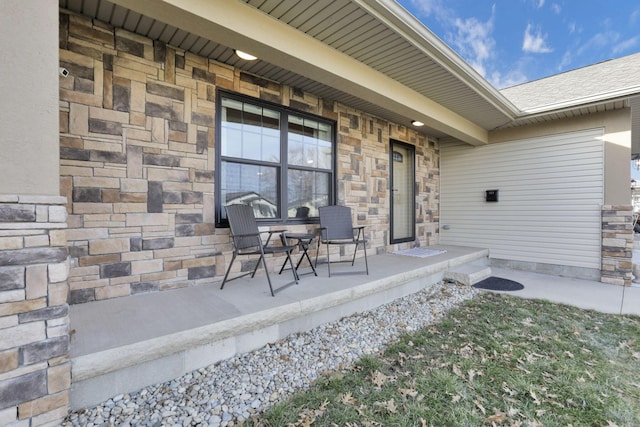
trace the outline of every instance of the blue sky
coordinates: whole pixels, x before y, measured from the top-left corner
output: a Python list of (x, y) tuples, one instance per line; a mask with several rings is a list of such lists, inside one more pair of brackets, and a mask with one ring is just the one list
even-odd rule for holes
[(422, 22), (497, 88), (503, 88), (603, 61), (640, 52), (640, 2), (627, 0), (446, 0), (398, 0), (400, 4)]

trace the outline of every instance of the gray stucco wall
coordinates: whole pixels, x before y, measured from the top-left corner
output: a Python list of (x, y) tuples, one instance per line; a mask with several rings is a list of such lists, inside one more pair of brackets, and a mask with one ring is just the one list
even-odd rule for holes
[(3, 98), (0, 107), (0, 194), (31, 194), (59, 196), (58, 56), (58, 2), (33, 0), (3, 0), (0, 4), (0, 51), (3, 55), (0, 64), (0, 92)]

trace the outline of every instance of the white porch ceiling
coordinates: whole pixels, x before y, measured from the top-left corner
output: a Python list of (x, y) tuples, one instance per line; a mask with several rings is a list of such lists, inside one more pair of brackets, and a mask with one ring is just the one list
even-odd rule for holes
[[(437, 137), (443, 141), (460, 140), (474, 145), (490, 143), (488, 131), (529, 125), (629, 107), (628, 95), (601, 99), (596, 102), (576, 102), (537, 111), (521, 111), (507, 97), (510, 89), (500, 92), (494, 88), (444, 43), (393, 0), (59, 0), (60, 7), (193, 53), (230, 65), (248, 73), (330, 99), (398, 124), (411, 127), (410, 121), (416, 119), (428, 124), (419, 130)], [(233, 9), (227, 16), (238, 17), (237, 22), (246, 16), (269, 25), (271, 31), (261, 34), (259, 28), (215, 22), (211, 17), (212, 10), (222, 15)], [(314, 40), (317, 51), (295, 53), (274, 34), (282, 34), (300, 41), (300, 45), (315, 46), (301, 41)], [(241, 60), (234, 54), (235, 47), (256, 54), (260, 59), (252, 62)], [(367, 84), (376, 75), (385, 76), (388, 87), (385, 91)], [(322, 54), (338, 58), (337, 65), (322, 65)], [(634, 132), (634, 152), (637, 152), (637, 132)], [(210, 14), (209, 19), (202, 18), (197, 11)], [(638, 121), (638, 108), (634, 108), (634, 123)]]
[[(429, 100), (434, 102), (482, 129), (489, 130), (508, 124), (517, 114), (517, 110), (496, 90), (433, 34), (392, 0), (227, 0), (227, 2), (245, 3), (246, 12), (260, 12), (299, 32), (301, 37), (310, 37), (404, 86), (426, 101), (423, 109), (412, 107), (418, 114), (410, 113), (389, 102), (380, 101), (380, 95), (364, 96), (362, 92), (340, 89), (303, 73), (291, 71), (291, 63), (273, 60), (256, 52), (260, 59), (253, 62), (240, 61), (233, 52), (234, 47), (242, 49), (242, 37), (238, 37), (238, 45), (232, 46), (229, 37), (226, 44), (211, 37), (203, 37), (183, 25), (177, 26), (135, 11), (133, 4), (144, 4), (148, 11), (153, 3), (143, 0), (129, 2), (120, 0), (59, 0), (60, 7), (173, 46), (238, 68), (249, 73), (303, 90), (324, 98), (332, 99), (396, 123), (408, 126), (413, 118), (429, 123)], [(433, 128), (424, 131), (438, 137), (451, 137), (451, 131)], [(197, 4), (198, 0), (184, 3)]]

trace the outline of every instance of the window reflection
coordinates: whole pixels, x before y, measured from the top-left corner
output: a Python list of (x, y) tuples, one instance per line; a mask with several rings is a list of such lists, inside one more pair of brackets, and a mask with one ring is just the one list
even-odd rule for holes
[(311, 119), (290, 115), (288, 119), (288, 125), (289, 129), (288, 136), (288, 162), (292, 165), (305, 166), (314, 168), (331, 169), (332, 149), (332, 129), (330, 125)]
[[(221, 162), (221, 196), (225, 206), (232, 204), (245, 204), (253, 207), (255, 218), (278, 218), (278, 213), (277, 202), (278, 198), (277, 183), (277, 168), (242, 164), (227, 162)], [(226, 218), (226, 213), (223, 213), (223, 217)]]
[(223, 156), (273, 162), (280, 162), (280, 114), (273, 110), (230, 99), (222, 99), (221, 141), (221, 152)]
[(297, 170), (289, 170), (288, 198), (289, 202), (288, 209), (288, 216), (292, 218), (318, 217), (318, 208), (329, 204), (330, 174), (321, 172)]

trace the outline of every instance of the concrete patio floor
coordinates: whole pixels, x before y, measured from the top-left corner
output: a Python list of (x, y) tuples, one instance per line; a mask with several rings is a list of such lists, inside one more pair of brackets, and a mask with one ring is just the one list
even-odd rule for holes
[[(205, 285), (70, 306), (72, 371), (71, 407), (75, 409), (96, 404), (118, 394), (136, 390), (147, 385), (173, 379), (185, 373), (278, 340), (292, 333), (304, 331), (354, 313), (369, 310), (385, 303), (425, 289), (441, 280), (447, 271), (465, 265), (487, 265), (489, 250), (450, 246), (432, 246), (447, 252), (425, 258), (388, 254), (369, 256), (369, 274), (327, 276), (326, 264), (318, 267), (318, 276), (303, 275), (299, 284), (286, 287), (271, 298), (264, 273), (230, 282), (220, 291), (220, 281)], [(523, 290), (509, 293), (517, 297), (541, 299), (609, 313), (640, 314), (640, 287), (623, 287), (596, 282), (492, 267), (492, 275), (517, 281), (525, 285)], [(291, 272), (285, 271), (282, 275), (272, 274), (275, 289), (292, 280)], [(364, 259), (357, 259), (355, 268), (344, 263), (331, 271), (364, 269)]]
[[(318, 276), (303, 275), (298, 285), (290, 285), (271, 296), (264, 273), (229, 282), (220, 290), (220, 282), (178, 289), (76, 305), (70, 307), (72, 372), (71, 407), (75, 409), (96, 404), (118, 394), (136, 390), (148, 385), (176, 378), (185, 373), (278, 340), (296, 332), (309, 330), (321, 324), (373, 308), (429, 287), (441, 280), (445, 272), (453, 268), (471, 263), (488, 264), (488, 249), (447, 246), (432, 246), (447, 252), (425, 258), (388, 254), (369, 256), (369, 274), (328, 276), (326, 264), (317, 266)], [(364, 270), (364, 260), (360, 257), (353, 268), (349, 262), (332, 266), (332, 272)], [(270, 274), (276, 290), (293, 279), (289, 270), (280, 275)], [(266, 262), (279, 266), (283, 258)], [(310, 271), (301, 267), (301, 274)]]

